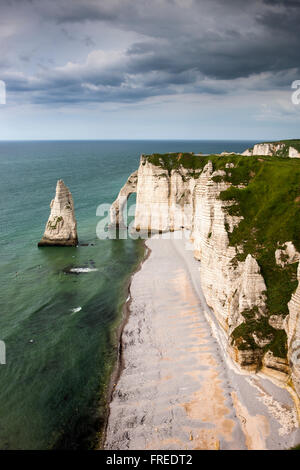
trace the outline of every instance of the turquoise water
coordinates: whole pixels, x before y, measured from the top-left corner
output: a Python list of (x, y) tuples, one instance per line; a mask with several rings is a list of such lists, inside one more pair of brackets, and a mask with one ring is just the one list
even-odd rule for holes
[[(139, 240), (97, 240), (96, 227), (100, 219), (96, 214), (97, 206), (102, 203), (111, 203), (131, 172), (137, 168), (140, 153), (176, 151), (215, 152), (226, 150), (242, 151), (254, 142), (228, 142), (214, 141), (190, 142), (168, 141), (93, 141), (85, 142), (0, 142), (0, 339), (6, 341), (6, 365), (0, 365), (0, 449), (88, 448), (93, 446), (103, 425), (106, 385), (117, 354), (115, 330), (121, 319), (121, 308), (127, 296), (126, 287), (129, 277), (143, 257), (143, 243)], [(73, 194), (80, 243), (90, 245), (73, 248), (37, 248), (37, 243), (41, 237), (49, 214), (49, 203), (54, 196), (56, 183), (59, 178), (63, 179)], [(64, 274), (67, 267), (93, 267), (98, 271), (76, 275)]]

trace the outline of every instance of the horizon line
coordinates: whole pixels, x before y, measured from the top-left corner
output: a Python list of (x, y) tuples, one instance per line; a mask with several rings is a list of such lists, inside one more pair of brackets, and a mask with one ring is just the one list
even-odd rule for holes
[(215, 139), (209, 138), (201, 138), (197, 139), (193, 138), (188, 139), (186, 138), (179, 139), (167, 138), (163, 139), (155, 138), (140, 138), (138, 139), (0, 139), (0, 143), (11, 142), (122, 142), (126, 141), (130, 142), (143, 141), (165, 141), (188, 142), (192, 142), (213, 141), (211, 142), (220, 141), (230, 141), (230, 142), (234, 141), (239, 142), (248, 141), (265, 142), (287, 140), (299, 140), (295, 138), (287, 138), (265, 139), (257, 138), (259, 139), (251, 138), (246, 138), (240, 139), (228, 138), (224, 139), (220, 138)]

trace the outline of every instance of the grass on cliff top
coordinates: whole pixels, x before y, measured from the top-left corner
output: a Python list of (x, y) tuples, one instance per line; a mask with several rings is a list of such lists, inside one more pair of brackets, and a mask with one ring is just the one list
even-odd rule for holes
[(172, 170), (176, 170), (182, 167), (186, 169), (189, 169), (192, 173), (198, 170), (202, 170), (207, 161), (204, 157), (195, 155), (192, 153), (168, 153), (166, 154), (159, 154), (145, 155), (144, 158), (148, 160), (152, 164), (160, 167), (165, 170), (170, 174)]
[[(148, 162), (165, 170), (170, 174), (172, 170), (178, 170), (181, 168), (188, 170), (191, 177), (199, 177), (205, 165), (210, 161), (212, 161), (215, 170), (221, 169), (225, 169), (226, 163), (237, 162), (237, 170), (234, 177), (237, 182), (242, 180), (246, 182), (249, 178), (248, 165), (244, 165), (245, 161), (248, 157), (237, 155), (226, 155), (222, 156), (213, 154), (209, 155), (196, 155), (192, 153), (170, 153), (166, 154), (160, 154), (144, 155), (144, 160), (147, 160)], [(251, 157), (253, 164), (256, 157)]]

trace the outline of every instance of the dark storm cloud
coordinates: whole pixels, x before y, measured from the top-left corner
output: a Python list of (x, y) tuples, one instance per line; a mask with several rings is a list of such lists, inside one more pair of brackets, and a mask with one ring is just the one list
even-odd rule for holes
[[(183, 93), (209, 93), (213, 94), (238, 92), (239, 88), (275, 89), (290, 87), (291, 81), (300, 77), (300, 33), (299, 28), (300, 14), (299, 1), (255, 0), (248, 2), (237, 0), (84, 0), (38, 0), (22, 0), (21, 4), (29, 16), (34, 11), (43, 24), (51, 24), (64, 31), (66, 40), (70, 41), (77, 33), (81, 25), (88, 23), (99, 25), (100, 31), (104, 24), (116, 29), (120, 35), (131, 32), (144, 37), (123, 49), (120, 38), (119, 54), (112, 54), (109, 49), (101, 50), (92, 34), (85, 35), (82, 42), (92, 49), (85, 61), (72, 62), (66, 57), (64, 66), (38, 71), (31, 77), (26, 74), (16, 75), (8, 72), (5, 78), (9, 89), (16, 93), (25, 92), (30, 101), (40, 103), (64, 103), (97, 101), (134, 102), (153, 96)], [(77, 28), (72, 34), (68, 28)], [(40, 35), (44, 34), (41, 26)]]
[(264, 3), (272, 6), (281, 5), (285, 7), (291, 7), (300, 8), (300, 5), (298, 0), (264, 0)]

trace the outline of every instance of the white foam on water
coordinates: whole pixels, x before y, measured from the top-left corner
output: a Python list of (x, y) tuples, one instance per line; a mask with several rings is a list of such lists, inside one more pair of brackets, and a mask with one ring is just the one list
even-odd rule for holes
[(78, 313), (78, 312), (82, 310), (82, 307), (79, 306), (79, 307), (71, 309), (72, 314)]
[(98, 269), (94, 268), (72, 268), (71, 267), (70, 272), (77, 273), (86, 273), (91, 272), (98, 271)]

